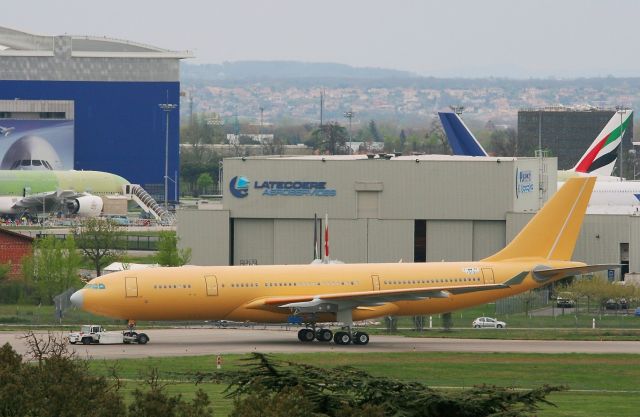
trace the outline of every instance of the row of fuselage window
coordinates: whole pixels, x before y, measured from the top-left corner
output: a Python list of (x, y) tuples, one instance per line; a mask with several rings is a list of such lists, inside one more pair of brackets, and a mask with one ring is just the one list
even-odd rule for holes
[[(385, 280), (384, 285), (411, 285), (422, 284), (445, 283), (466, 283), (475, 281), (479, 282), (481, 278), (473, 277), (471, 278), (447, 278), (427, 280), (405, 280), (401, 281)], [(290, 287), (321, 286), (323, 283), (319, 282), (289, 282), (287, 283), (265, 283), (264, 287)], [(166, 285), (154, 285), (153, 289), (186, 289), (191, 288), (191, 284), (170, 284)], [(325, 286), (354, 286), (359, 285), (359, 281), (338, 281), (332, 282), (324, 283)], [(261, 285), (258, 283), (233, 283), (229, 285), (232, 288), (256, 288)], [(221, 287), (225, 286), (223, 283)]]
[(480, 282), (480, 278), (476, 277), (469, 277), (465, 278), (442, 278), (426, 280), (385, 280), (383, 284), (390, 285), (403, 285), (426, 284), (436, 284), (440, 283), (444, 284), (451, 283), (461, 283)]
[(156, 289), (184, 289), (191, 288), (191, 284), (169, 284), (167, 285), (154, 285), (153, 288)]

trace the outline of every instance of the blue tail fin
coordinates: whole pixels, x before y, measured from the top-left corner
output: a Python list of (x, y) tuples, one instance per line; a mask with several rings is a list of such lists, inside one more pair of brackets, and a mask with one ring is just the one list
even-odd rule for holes
[(449, 112), (438, 112), (443, 127), (452, 149), (455, 155), (470, 156), (488, 156), (487, 152), (484, 149), (457, 114)]

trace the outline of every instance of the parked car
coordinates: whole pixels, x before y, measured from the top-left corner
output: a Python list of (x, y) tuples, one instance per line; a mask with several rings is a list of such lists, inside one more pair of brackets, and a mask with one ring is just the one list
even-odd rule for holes
[(628, 306), (627, 300), (623, 298), (624, 299), (617, 299), (619, 300), (611, 299), (607, 300), (605, 304), (605, 308), (607, 309), (614, 310), (625, 310), (629, 307)]
[(556, 304), (558, 308), (571, 308), (575, 307), (575, 300), (571, 299), (559, 297), (556, 300)]
[(635, 316), (636, 316), (640, 317), (640, 307), (637, 307), (635, 311)]
[(502, 321), (498, 321), (497, 319), (488, 317), (480, 317), (475, 319), (472, 324), (473, 328), (498, 328), (498, 329), (506, 327), (506, 323)]

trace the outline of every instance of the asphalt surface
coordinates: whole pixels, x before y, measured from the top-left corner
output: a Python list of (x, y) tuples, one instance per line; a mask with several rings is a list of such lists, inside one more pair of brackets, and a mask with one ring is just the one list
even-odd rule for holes
[[(412, 338), (396, 336), (373, 335), (369, 344), (365, 346), (340, 346), (333, 343), (322, 343), (318, 342), (304, 343), (298, 341), (296, 331), (276, 330), (228, 329), (154, 329), (145, 332), (150, 338), (148, 345), (69, 345), (81, 357), (100, 359), (112, 359), (175, 356), (225, 354), (240, 354), (252, 352), (276, 353), (329, 352), (438, 352), (442, 351), (459, 352), (505, 352), (530, 353), (640, 353), (640, 341), (546, 341), (425, 338)], [(25, 354), (26, 346), (20, 338), (24, 332), (0, 332), (0, 345), (9, 342), (18, 353)]]

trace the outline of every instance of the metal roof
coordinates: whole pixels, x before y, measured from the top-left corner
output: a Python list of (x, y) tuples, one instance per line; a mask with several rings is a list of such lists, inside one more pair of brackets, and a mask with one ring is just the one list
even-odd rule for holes
[[(64, 35), (62, 37), (71, 38), (72, 50), (72, 56), (85, 57), (113, 57), (168, 58), (180, 59), (194, 57), (190, 51), (173, 51), (130, 41), (104, 37)], [(17, 56), (41, 56), (52, 53), (56, 36), (49, 36), (37, 35), (0, 26), (0, 46), (5, 48), (0, 50), (0, 55)]]

